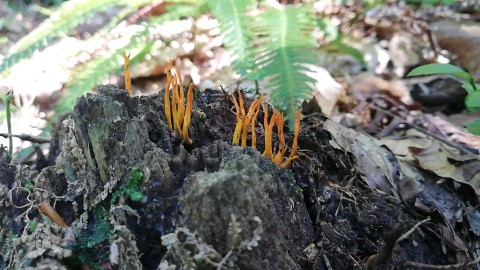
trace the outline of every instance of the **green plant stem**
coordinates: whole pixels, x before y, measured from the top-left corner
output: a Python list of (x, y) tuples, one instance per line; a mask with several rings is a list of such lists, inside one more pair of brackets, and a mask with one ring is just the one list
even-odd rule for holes
[(7, 134), (9, 142), (9, 146), (7, 156), (10, 161), (12, 159), (13, 147), (12, 129), (11, 126), (11, 113), (10, 106), (11, 100), (13, 96), (13, 91), (9, 91), (6, 96), (5, 100), (6, 104), (6, 108), (7, 126), (8, 132)]

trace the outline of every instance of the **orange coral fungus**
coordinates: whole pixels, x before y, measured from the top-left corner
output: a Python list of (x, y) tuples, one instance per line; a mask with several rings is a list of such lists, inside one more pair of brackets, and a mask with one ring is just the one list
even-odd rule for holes
[(277, 114), (274, 110), (274, 112), (271, 118), (270, 122), (268, 122), (268, 117), (269, 115), (268, 110), (268, 106), (267, 104), (264, 108), (264, 123), (265, 143), (265, 149), (262, 155), (269, 157), (272, 161), (273, 159), (272, 144), (273, 144), (272, 139), (273, 132), (273, 128), (275, 121), (275, 119)]
[(45, 201), (44, 201), (37, 205), (39, 211), (44, 215), (48, 217), (54, 222), (58, 224), (60, 226), (64, 228), (65, 228), (69, 227), (67, 223), (64, 220), (58, 213), (50, 204), (49, 202)]
[(255, 119), (258, 115), (259, 109), (260, 111), (260, 106), (263, 101), (262, 97), (252, 102), (249, 109), (247, 114), (245, 111), (243, 98), (239, 87), (237, 87), (238, 96), (240, 97), (238, 102), (232, 92), (232, 99), (234, 103), (236, 111), (236, 124), (233, 137), (233, 144), (239, 144), (241, 139), (241, 146), (245, 147), (247, 142), (248, 137), (248, 133), (251, 123), (252, 125), (252, 147), (256, 146), (255, 121)]
[(251, 134), (252, 132), (252, 143), (251, 147), (254, 148), (256, 148), (256, 133), (255, 129), (256, 119), (260, 111), (260, 106), (253, 117), (252, 126)]
[(243, 100), (240, 89), (241, 88), (237, 87), (240, 104), (239, 104), (235, 98), (234, 93), (231, 94), (235, 106), (236, 112), (236, 125), (234, 130), (233, 141), (232, 139), (233, 144), (239, 144), (244, 121), (245, 115), (245, 110), (243, 106)]
[[(166, 75), (167, 73), (167, 83), (164, 95), (164, 108), (167, 124), (170, 130), (173, 131), (173, 127), (172, 120), (171, 112), (170, 95), (169, 90), (171, 86), (172, 83), (170, 74), (170, 70), (167, 70)], [(171, 68), (171, 61), (170, 63), (169, 62)]]
[(273, 158), (273, 162), (278, 165), (279, 165), (283, 162), (283, 158), (287, 149), (287, 147), (285, 141), (283, 129), (284, 125), (284, 119), (283, 114), (280, 113), (275, 119), (275, 124), (277, 128), (277, 131), (279, 142), (278, 150), (276, 154)]
[(297, 111), (295, 121), (294, 137), (292, 145), (292, 149), (290, 154), (286, 161), (281, 164), (280, 166), (283, 168), (285, 168), (291, 165), (292, 161), (298, 157), (297, 153), (298, 143), (298, 138), (300, 130), (300, 122), (301, 112), (299, 111)]
[[(265, 141), (265, 149), (262, 155), (270, 158), (275, 164), (284, 168), (290, 166), (293, 160), (297, 157), (298, 137), (300, 129), (300, 112), (298, 111), (296, 115), (295, 124), (294, 139), (292, 145), (292, 149), (289, 157), (284, 161), (284, 157), (287, 150), (283, 129), (284, 125), (284, 119), (283, 114), (275, 110), (274, 109), (273, 114), (269, 122), (268, 118), (269, 118), (268, 106), (266, 104), (264, 111), (264, 119)], [(276, 154), (273, 153), (273, 129), (275, 125), (277, 129), (278, 141), (279, 139), (278, 148)]]
[[(286, 144), (284, 132), (284, 117), (282, 113), (274, 109), (271, 118), (269, 118), (269, 113), (268, 104), (264, 104), (264, 125), (265, 148), (262, 156), (268, 157), (277, 165), (283, 168), (289, 167), (297, 157), (298, 137), (300, 130), (300, 120), (301, 114), (299, 110), (296, 114), (295, 123), (294, 137), (292, 145), (292, 149), (289, 156), (285, 161), (285, 155), (288, 148)], [(241, 140), (241, 146), (246, 147), (248, 136), (251, 124), (251, 133), (252, 147), (256, 148), (256, 140), (255, 125), (256, 119), (260, 111), (261, 106), (264, 101), (262, 97), (253, 101), (247, 113), (245, 111), (243, 98), (239, 87), (237, 87), (238, 97), (238, 101), (235, 97), (235, 93), (231, 93), (232, 100), (235, 106), (236, 122), (233, 138), (233, 143), (238, 145)], [(278, 140), (278, 148), (276, 153), (273, 152), (273, 132), (274, 126), (276, 127)]]
[(192, 140), (189, 137), (188, 133), (188, 129), (190, 125), (192, 108), (193, 104), (193, 83), (190, 83), (187, 94), (187, 106), (185, 110), (185, 116), (183, 124), (182, 137), (184, 141), (188, 144), (192, 144)]
[(123, 55), (124, 59), (124, 70), (125, 84), (125, 88), (128, 92), (130, 96), (133, 96), (132, 88), (131, 84), (130, 69), (130, 65), (129, 61), (130, 53), (127, 55), (124, 51)]
[[(189, 138), (188, 131), (191, 121), (191, 113), (193, 105), (193, 83), (190, 83), (187, 95), (187, 101), (185, 105), (185, 98), (182, 78), (179, 70), (172, 74), (173, 64), (171, 60), (167, 65), (166, 75), (167, 77), (167, 85), (164, 96), (165, 108), (165, 115), (168, 127), (176, 136), (180, 136), (185, 144), (191, 144), (192, 140)], [(171, 88), (171, 94), (170, 91), (170, 86)]]
[[(253, 102), (250, 107), (244, 121), (243, 122), (243, 126), (241, 144), (242, 147), (246, 147), (247, 138), (250, 125), (253, 119), (254, 115), (258, 115), (258, 112), (260, 108), (260, 106), (262, 102), (262, 97), (260, 97), (260, 98), (254, 101)], [(252, 126), (252, 130), (254, 130), (254, 126)]]

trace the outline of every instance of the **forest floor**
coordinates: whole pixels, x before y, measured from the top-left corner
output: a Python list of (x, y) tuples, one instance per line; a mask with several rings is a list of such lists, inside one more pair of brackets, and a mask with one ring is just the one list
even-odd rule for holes
[[(392, 176), (402, 194), (409, 194), (410, 198), (398, 197), (374, 190), (366, 185), (355, 157), (330, 145), (333, 135), (325, 129), (326, 124), (334, 132), (341, 127), (317, 113), (307, 114), (302, 121), (298, 141), (300, 152), (290, 168), (282, 169), (260, 154), (265, 136), (262, 128), (257, 125), (258, 143), (257, 148), (233, 146), (231, 142), (236, 118), (231, 97), (222, 91), (209, 91), (195, 96), (197, 113), (193, 115), (190, 136), (194, 143), (186, 146), (168, 130), (164, 118), (162, 97), (128, 97), (126, 91), (109, 87), (100, 87), (98, 95), (89, 95), (79, 100), (73, 114), (60, 124), (50, 150), (57, 163), (45, 169), (35, 178), (34, 184), (20, 180), (33, 172), (27, 167), (18, 167), (2, 164), (2, 184), (13, 203), (2, 208), (4, 227), (21, 239), (14, 243), (13, 257), (3, 259), (15, 265), (26, 263), (25, 258), (32, 259), (26, 264), (35, 268), (67, 266), (74, 268), (100, 266), (108, 270), (118, 264), (136, 268), (141, 264), (145, 269), (156, 269), (159, 264), (202, 268), (219, 267), (220, 262), (227, 268), (256, 269), (352, 269), (365, 267), (375, 269), (418, 269), (417, 261), (432, 265), (456, 264), (459, 254), (458, 242), (442, 236), (445, 219), (436, 209), (417, 210), (419, 200), (428, 205), (436, 203), (428, 194), (405, 192), (401, 175)], [(40, 213), (34, 209), (34, 196), (52, 205), (69, 226), (67, 230), (52, 222), (43, 223)], [(132, 167), (138, 168), (144, 175), (137, 187), (142, 196), (136, 202), (127, 194), (117, 195), (132, 179)], [(373, 157), (381, 148), (370, 144), (367, 154)], [(287, 144), (291, 145), (294, 136), (287, 132)], [(117, 249), (116, 260), (112, 260), (113, 249)], [(75, 238), (70, 237), (68, 231), (74, 231)], [(397, 243), (398, 238), (405, 234), (405, 238)], [(390, 164), (397, 164), (393, 157)], [(406, 234), (412, 227), (417, 229)]]
[[(77, 99), (74, 111), (54, 123), (48, 143), (36, 141), (40, 132), (31, 133), (32, 125), (39, 130), (45, 126), (45, 115), (52, 115), (52, 103), (58, 98), (65, 75), (34, 82), (46, 92), (34, 94), (20, 92), (16, 98), (36, 100), (14, 113), (15, 133), (30, 135), (16, 141), (16, 164), (10, 164), (5, 149), (0, 148), (0, 191), (1, 269), (343, 269), (478, 269), (480, 265), (480, 214), (479, 210), (480, 179), (479, 138), (464, 131), (465, 123), (480, 116), (464, 111), (465, 94), (457, 78), (444, 76), (407, 79), (403, 76), (414, 66), (426, 63), (441, 54), (470, 71), (478, 81), (480, 61), (478, 11), (468, 11), (472, 17), (444, 15), (445, 10), (423, 11), (434, 32), (430, 32), (410, 17), (408, 8), (380, 6), (365, 15), (361, 24), (351, 24), (351, 32), (361, 29), (363, 37), (375, 35), (380, 42), (357, 48), (373, 59), (368, 65), (377, 75), (353, 74), (359, 64), (351, 57), (325, 58), (325, 66), (334, 77), (318, 72), (319, 85), (312, 101), (304, 103), (298, 138), (298, 157), (285, 169), (262, 155), (266, 147), (265, 109), (260, 110), (255, 128), (257, 143), (255, 148), (232, 145), (237, 118), (232, 94), (238, 95), (230, 73), (221, 73), (212, 80), (202, 80), (201, 91), (195, 91), (189, 136), (193, 143), (185, 144), (167, 126), (163, 92), (156, 93), (148, 86), (163, 84), (166, 78), (153, 73), (133, 80), (138, 96), (130, 97), (125, 90), (111, 85), (98, 85), (94, 92)], [(286, 157), (292, 151), (295, 131), (285, 128)], [(274, 153), (284, 148), (275, 127), (272, 139)], [(247, 109), (253, 102), (252, 94), (242, 90)], [(192, 70), (190, 77), (201, 77), (211, 70)], [(433, 36), (443, 50), (424, 44)], [(234, 86), (225, 90), (214, 87), (212, 81)], [(189, 56), (184, 56), (179, 69), (186, 68)], [(121, 79), (115, 77), (106, 82), (121, 84)], [(43, 16), (34, 13), (29, 17), (33, 21)], [(246, 145), (251, 145), (253, 137), (250, 133)]]

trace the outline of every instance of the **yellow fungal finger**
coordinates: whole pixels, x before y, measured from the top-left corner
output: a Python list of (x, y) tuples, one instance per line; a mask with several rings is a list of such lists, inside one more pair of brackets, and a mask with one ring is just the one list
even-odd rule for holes
[(169, 128), (173, 133), (172, 117), (171, 112), (170, 95), (169, 90), (172, 83), (171, 81), (171, 77), (167, 72), (167, 85), (165, 89), (164, 98), (164, 104), (165, 104), (164, 109), (165, 117)]
[(234, 93), (231, 93), (231, 95), (233, 102), (235, 106), (236, 112), (236, 124), (232, 141), (232, 143), (238, 145), (240, 141), (240, 138), (243, 126), (243, 119), (241, 116), (241, 110), (239, 105), (234, 95)]
[[(182, 87), (181, 89), (183, 90), (183, 81), (180, 70), (178, 68), (177, 72), (179, 85)], [(183, 94), (182, 95), (183, 97)]]
[(170, 59), (167, 64), (166, 71), (166, 73), (171, 75), (171, 71), (173, 67), (173, 60)]
[(298, 138), (300, 130), (300, 122), (301, 112), (297, 110), (296, 115), (295, 122), (294, 137), (292, 145), (292, 149), (288, 159), (280, 166), (283, 168), (285, 168), (291, 165), (292, 161), (297, 158)]
[(178, 136), (181, 136), (181, 129), (179, 119), (179, 98), (178, 87), (178, 83), (175, 77), (176, 76), (172, 76), (173, 83), (172, 88), (172, 110), (173, 120), (174, 134)]
[(133, 93), (131, 83), (130, 65), (129, 61), (130, 53), (128, 55), (124, 52), (123, 51), (124, 65), (124, 70), (125, 84), (125, 88), (128, 92), (130, 96), (133, 96)]
[(187, 102), (185, 112), (185, 118), (183, 123), (183, 127), (182, 136), (184, 143), (188, 144), (192, 144), (192, 140), (189, 138), (188, 131), (190, 125), (191, 119), (191, 115), (193, 104), (193, 83), (190, 83), (187, 94)]
[(289, 167), (296, 158), (298, 158), (298, 156), (294, 156), (292, 157), (288, 157), (286, 161), (283, 162), (280, 166), (281, 168), (285, 168)]
[(295, 125), (294, 134), (294, 138), (292, 146), (292, 151), (290, 155), (290, 157), (293, 157), (297, 155), (298, 142), (298, 138), (300, 130), (300, 122), (301, 112), (299, 111), (296, 112)]
[(241, 141), (241, 145), (242, 147), (246, 147), (246, 144), (248, 136), (248, 132), (250, 127), (250, 123), (252, 119), (255, 114), (256, 109), (259, 107), (262, 101), (261, 99), (256, 99), (258, 100), (253, 101), (251, 105), (243, 123), (243, 127)]
[(44, 215), (48, 217), (54, 222), (58, 224), (60, 226), (64, 228), (65, 228), (69, 227), (67, 223), (64, 220), (52, 206), (46, 201), (42, 201), (37, 207), (40, 212)]
[(234, 95), (234, 93), (231, 93), (231, 96), (235, 107), (236, 113), (236, 115), (237, 123), (240, 118), (240, 112), (239, 105)]
[(268, 120), (268, 106), (265, 106), (264, 128), (265, 132), (265, 148), (264, 152), (261, 156), (266, 156), (273, 160), (272, 145), (272, 138), (273, 128), (275, 113), (273, 114), (271, 119), (269, 123)]
[(276, 155), (274, 156), (273, 161), (275, 164), (279, 165), (282, 163), (287, 149), (285, 141), (283, 129), (284, 125), (284, 118), (282, 113), (277, 112), (275, 119), (275, 124), (277, 128), (277, 132), (279, 140), (279, 148)]
[(185, 105), (184, 94), (183, 83), (179, 74), (180, 74), (178, 70), (176, 74), (175, 72), (175, 77), (177, 82), (178, 98), (178, 109), (177, 107), (178, 113), (178, 117), (179, 125), (182, 126), (183, 124), (184, 115), (185, 111)]
[[(252, 136), (252, 142), (251, 146), (252, 148), (256, 148), (256, 132), (255, 130), (256, 120), (260, 111), (261, 106), (261, 102), (260, 104), (257, 108), (255, 114), (253, 118), (252, 125), (252, 132), (251, 130)], [(259, 98), (262, 99), (262, 97)]]
[(245, 119), (246, 114), (245, 112), (244, 105), (244, 101), (242, 96), (241, 91), (239, 86), (237, 86), (237, 90), (239, 98), (239, 103), (241, 115), (242, 119)]

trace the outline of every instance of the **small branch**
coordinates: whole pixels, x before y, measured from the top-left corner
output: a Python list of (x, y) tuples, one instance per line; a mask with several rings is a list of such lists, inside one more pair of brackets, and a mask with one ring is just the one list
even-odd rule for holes
[(232, 254), (233, 253), (231, 249), (226, 255), (226, 256), (222, 258), (222, 259), (217, 265), (217, 270), (221, 270), (222, 269), (224, 264), (226, 263), (228, 259)]
[(0, 137), (8, 138), (9, 134), (10, 135), (13, 137), (15, 137), (25, 141), (30, 141), (30, 142), (43, 144), (44, 143), (49, 143), (51, 142), (51, 138), (46, 138), (35, 136), (23, 134), (19, 135), (14, 135), (6, 133), (0, 133)]
[(411, 234), (421, 225), (431, 220), (431, 218), (429, 215), (427, 218), (421, 221), (416, 224), (408, 231), (400, 237), (397, 239), (396, 243), (397, 243), (405, 239)]
[(7, 136), (9, 143), (8, 155), (8, 159), (11, 161), (12, 160), (13, 148), (12, 132), (11, 121), (11, 113), (10, 106), (11, 100), (13, 96), (13, 92), (11, 89), (7, 94), (5, 98), (6, 107), (7, 127), (8, 132)]
[(395, 226), (386, 236), (384, 245), (383, 245), (378, 253), (373, 255), (369, 257), (364, 265), (366, 269), (372, 270), (377, 269), (381, 269), (380, 266), (384, 264), (391, 259), (393, 254), (393, 250), (398, 239), (402, 236), (403, 232), (406, 228), (404, 223), (399, 222)]
[(395, 118), (399, 118), (402, 119), (402, 122), (407, 125), (419, 131), (428, 136), (432, 137), (437, 140), (468, 155), (474, 155), (473, 153), (461, 147), (457, 144), (453, 142), (447, 140), (437, 135), (432, 133), (421, 127), (413, 123), (411, 123), (401, 116), (393, 113), (375, 105), (370, 104), (369, 107), (380, 111), (385, 114)]
[(414, 266), (420, 268), (439, 269), (445, 269), (462, 268), (462, 269), (466, 266), (474, 265), (480, 263), (480, 256), (478, 256), (475, 260), (465, 263), (460, 263), (448, 265), (434, 265), (426, 264), (410, 261), (407, 262), (408, 265)]

